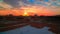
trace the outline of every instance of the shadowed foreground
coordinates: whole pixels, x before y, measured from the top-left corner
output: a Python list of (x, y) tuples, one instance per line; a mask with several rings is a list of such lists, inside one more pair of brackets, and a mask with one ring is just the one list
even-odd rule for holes
[(35, 28), (40, 29), (44, 28), (45, 27), (49, 27), (48, 31), (50, 31), (57, 34), (60, 34), (60, 16), (33, 16), (35, 17), (31, 16), (26, 17), (28, 16), (0, 16), (0, 32), (3, 32), (16, 29), (17, 28), (21, 28), (29, 25)]

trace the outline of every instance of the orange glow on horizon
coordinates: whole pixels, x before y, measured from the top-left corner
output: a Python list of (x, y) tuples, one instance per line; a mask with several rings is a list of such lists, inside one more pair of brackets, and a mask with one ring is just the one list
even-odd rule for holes
[(16, 9), (4, 9), (0, 10), (0, 15), (6, 15), (11, 14), (15, 16), (24, 15), (22, 16), (28, 15), (26, 16), (33, 15), (37, 14), (38, 16), (42, 15), (47, 16), (54, 15), (54, 13), (51, 13), (53, 12), (45, 7), (38, 7), (32, 6), (34, 7), (22, 7), (19, 9), (14, 8)]

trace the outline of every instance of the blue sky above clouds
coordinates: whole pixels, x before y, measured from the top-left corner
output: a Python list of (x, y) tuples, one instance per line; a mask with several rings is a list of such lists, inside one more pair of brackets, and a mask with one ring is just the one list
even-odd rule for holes
[(29, 5), (34, 6), (32, 5), (37, 5), (48, 6), (60, 6), (60, 0), (53, 0), (55, 1), (51, 0), (0, 0), (0, 2), (1, 2), (5, 3), (14, 7), (18, 7), (22, 6), (26, 5), (25, 6)]

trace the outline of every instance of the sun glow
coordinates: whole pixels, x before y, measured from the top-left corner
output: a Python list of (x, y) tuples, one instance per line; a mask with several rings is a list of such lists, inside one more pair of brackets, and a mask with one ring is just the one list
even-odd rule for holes
[(23, 16), (29, 16), (30, 14), (33, 15), (31, 13), (35, 14), (36, 12), (37, 14), (37, 9), (34, 7), (24, 7), (23, 10)]
[(29, 16), (27, 12), (25, 11), (23, 15), (24, 16)]

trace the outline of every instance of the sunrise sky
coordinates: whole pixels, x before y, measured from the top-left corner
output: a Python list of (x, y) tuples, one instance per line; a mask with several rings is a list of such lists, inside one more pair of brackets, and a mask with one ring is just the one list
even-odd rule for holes
[(36, 14), (40, 16), (40, 15), (49, 16), (56, 15), (60, 15), (60, 0), (0, 0), (0, 15), (4, 15), (13, 14), (15, 16), (24, 15), (24, 13), (27, 13), (29, 15), (35, 15)]

